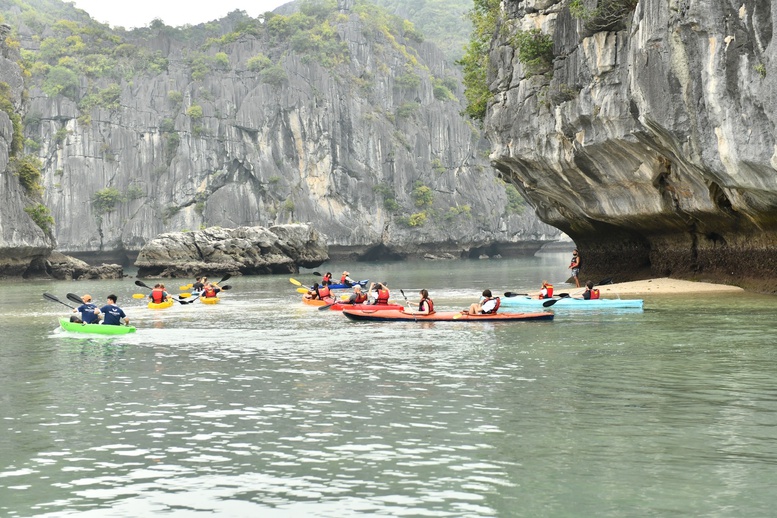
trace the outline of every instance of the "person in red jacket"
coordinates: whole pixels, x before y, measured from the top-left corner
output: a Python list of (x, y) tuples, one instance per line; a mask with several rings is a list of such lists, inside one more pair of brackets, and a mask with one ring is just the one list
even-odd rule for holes
[(156, 283), (149, 297), (153, 303), (159, 304), (166, 301), (170, 299), (170, 295), (165, 290), (164, 284)]
[(368, 294), (362, 293), (361, 286), (357, 285), (352, 288), (354, 292), (345, 303), (349, 304), (362, 304), (368, 300)]
[(383, 282), (384, 283), (371, 283), (369, 290), (368, 290), (373, 299), (373, 304), (381, 304), (385, 305), (389, 303), (390, 292), (387, 286), (387, 283)]
[(429, 296), (428, 290), (422, 288), (419, 293), (421, 297), (418, 308), (417, 310), (413, 310), (407, 311), (412, 314), (423, 315), (428, 315), (434, 313), (434, 305), (432, 300)]

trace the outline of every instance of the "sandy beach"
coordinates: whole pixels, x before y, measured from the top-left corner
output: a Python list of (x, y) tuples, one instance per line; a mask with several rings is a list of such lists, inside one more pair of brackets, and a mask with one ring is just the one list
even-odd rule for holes
[[(659, 278), (655, 279), (628, 282), (598, 286), (602, 297), (607, 297), (611, 295), (638, 295), (657, 294), (708, 293), (717, 292), (721, 293), (730, 292), (744, 292), (742, 288), (734, 286), (719, 284), (681, 280), (669, 278)], [(586, 288), (566, 288), (560, 287), (555, 291), (569, 293), (572, 297), (581, 294)]]

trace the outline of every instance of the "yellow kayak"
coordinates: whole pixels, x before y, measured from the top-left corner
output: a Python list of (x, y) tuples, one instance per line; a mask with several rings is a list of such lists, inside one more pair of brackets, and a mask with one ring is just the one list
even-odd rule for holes
[(200, 301), (205, 304), (216, 304), (220, 302), (220, 298), (218, 297), (200, 297)]
[(171, 299), (160, 303), (149, 302), (148, 304), (148, 308), (151, 309), (163, 309), (168, 308), (174, 305), (174, 300)]

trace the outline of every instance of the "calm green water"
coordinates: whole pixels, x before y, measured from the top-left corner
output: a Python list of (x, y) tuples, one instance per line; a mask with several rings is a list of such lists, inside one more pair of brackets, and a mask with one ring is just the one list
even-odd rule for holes
[[(195, 304), (153, 312), (130, 296), (140, 291), (132, 281), (28, 282), (7, 285), (0, 307), (0, 380), (0, 516), (144, 517), (149, 516), (482, 516), (769, 516), (777, 506), (777, 350), (775, 346), (777, 298), (762, 296), (646, 296), (644, 312), (556, 312), (556, 321), (528, 323), (354, 323), (337, 314), (303, 306), (287, 276), (231, 278), (232, 288), (218, 307)], [(340, 264), (322, 267), (337, 273), (348, 267), (353, 277), (388, 281), (400, 301), (399, 287), (409, 294), (428, 287), (439, 309), (466, 307), (487, 286), (497, 292), (536, 289), (544, 278), (563, 291), (569, 254), (551, 254), (529, 259), (368, 265)], [(66, 292), (89, 293), (100, 299), (113, 290), (140, 330), (120, 338), (81, 338), (56, 329), (56, 318), (70, 310), (40, 297), (45, 290), (65, 299)], [(299, 274), (300, 281), (318, 280), (311, 274)]]

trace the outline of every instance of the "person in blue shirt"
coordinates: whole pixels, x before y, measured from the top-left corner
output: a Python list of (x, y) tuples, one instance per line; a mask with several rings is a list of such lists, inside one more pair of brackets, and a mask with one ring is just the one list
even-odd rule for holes
[(107, 296), (107, 301), (108, 303), (99, 310), (103, 315), (103, 325), (122, 325), (122, 318), (125, 324), (129, 325), (129, 319), (121, 308), (116, 305), (117, 300), (117, 296), (113, 294)]
[(86, 294), (81, 297), (84, 303), (73, 311), (81, 313), (81, 317), (79, 320), (76, 316), (71, 317), (71, 321), (88, 324), (99, 323), (99, 311), (96, 305), (92, 303), (92, 298), (90, 294)]

